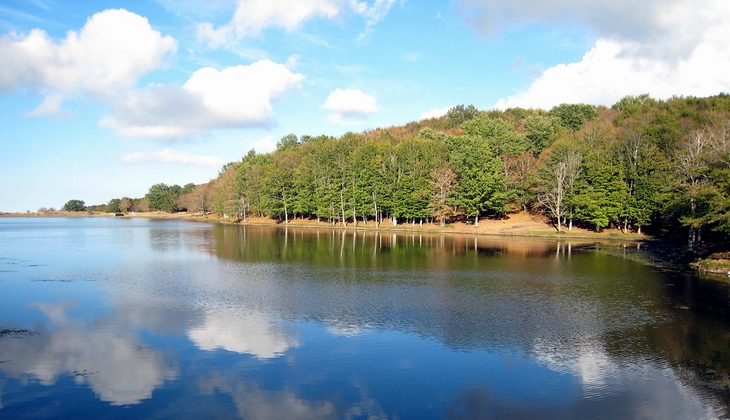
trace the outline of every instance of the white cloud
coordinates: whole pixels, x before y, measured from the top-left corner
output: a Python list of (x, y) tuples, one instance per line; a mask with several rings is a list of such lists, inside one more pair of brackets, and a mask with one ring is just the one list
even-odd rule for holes
[(66, 99), (64, 95), (58, 92), (52, 92), (47, 94), (43, 102), (34, 110), (26, 114), (27, 116), (32, 117), (52, 116), (67, 117), (72, 117), (73, 113), (63, 110), (61, 106), (64, 100)]
[(523, 92), (498, 101), (494, 107), (502, 109), (511, 107), (540, 108), (548, 109), (561, 103), (583, 103), (610, 105), (625, 95), (648, 93), (653, 97), (663, 99), (676, 95), (706, 96), (730, 91), (730, 73), (726, 71), (730, 66), (730, 51), (722, 40), (730, 39), (730, 28), (715, 28), (693, 52), (690, 57), (675, 64), (652, 58), (638, 59), (620, 54), (628, 46), (613, 41), (599, 40), (593, 49), (586, 54), (580, 62), (554, 66), (548, 69)]
[(243, 316), (219, 312), (211, 312), (206, 315), (201, 325), (191, 328), (187, 333), (188, 337), (201, 349), (211, 351), (219, 348), (238, 353), (250, 354), (259, 359), (268, 359), (278, 357), (290, 348), (299, 346), (298, 340), (286, 334), (282, 328), (272, 323), (264, 316), (260, 314), (254, 314)]
[(10, 33), (0, 37), (0, 55), (3, 59), (3, 64), (0, 68), (0, 94), (23, 88), (48, 95), (43, 104), (29, 115), (45, 115), (61, 112), (60, 107), (63, 100), (80, 93), (89, 95), (95, 99), (105, 99), (117, 92), (133, 87), (140, 76), (162, 66), (165, 58), (176, 51), (176, 40), (152, 29), (147, 19), (122, 9), (104, 11), (91, 16), (79, 32), (69, 31), (64, 39), (57, 42), (51, 39), (45, 31), (36, 28), (26, 35)]
[(255, 142), (253, 148), (257, 153), (262, 154), (271, 152), (276, 150), (276, 142), (273, 135), (268, 135)]
[(494, 34), (504, 27), (517, 24), (521, 25), (539, 22), (558, 24), (577, 24), (588, 28), (595, 37), (630, 43), (634, 48), (622, 52), (665, 59), (670, 61), (688, 57), (710, 27), (723, 23), (728, 15), (728, 2), (724, 0), (646, 0), (638, 2), (633, 0), (615, 0), (610, 2), (601, 0), (458, 0), (459, 7), (467, 23), (476, 30), (488, 34)]
[(211, 156), (192, 155), (168, 148), (161, 151), (152, 153), (140, 153), (130, 154), (123, 156), (122, 160), (128, 163), (151, 162), (170, 163), (189, 164), (201, 166), (205, 166), (218, 167), (226, 163), (224, 160)]
[(266, 60), (261, 60), (250, 65), (230, 67), (220, 71), (208, 67), (197, 70), (183, 86), (165, 85), (151, 85), (146, 88), (129, 93), (115, 101), (112, 113), (101, 121), (102, 126), (117, 129), (121, 135), (129, 137), (167, 139), (188, 138), (214, 128), (234, 128), (270, 125), (273, 120), (271, 101), (288, 91), (297, 89), (304, 78), (302, 74), (292, 72), (283, 65)]
[(290, 56), (286, 59), (285, 65), (286, 67), (291, 70), (295, 70), (297, 68), (299, 61), (301, 57), (299, 54), (294, 54)]
[(338, 88), (330, 94), (321, 108), (333, 111), (335, 112), (327, 117), (330, 121), (341, 124), (358, 123), (360, 121), (354, 121), (353, 117), (364, 116), (376, 112), (378, 109), (376, 98), (361, 91), (353, 89), (342, 89)]
[(442, 108), (438, 108), (432, 109), (421, 114), (420, 116), (420, 120), (430, 119), (433, 118), (437, 118), (446, 115), (446, 114), (453, 106), (454, 105), (449, 105), (449, 106)]
[(371, 33), (373, 26), (386, 17), (391, 7), (395, 4), (395, 0), (377, 0), (371, 5), (364, 1), (350, 0), (349, 3), (352, 10), (361, 15), (366, 19), (366, 27), (363, 33), (360, 34), (359, 38), (362, 39)]
[(305, 21), (317, 17), (333, 18), (340, 13), (342, 6), (342, 0), (299, 0), (294, 2), (283, 0), (238, 0), (236, 10), (231, 21), (216, 28), (210, 23), (203, 23), (198, 25), (198, 38), (207, 42), (211, 47), (230, 46), (242, 38), (258, 36), (261, 31), (269, 27), (279, 27), (291, 31), (296, 29)]
[(283, 29), (290, 32), (298, 29), (306, 21), (317, 18), (334, 19), (348, 9), (365, 19), (365, 29), (358, 38), (363, 38), (372, 32), (374, 26), (386, 17), (391, 7), (395, 4), (395, 0), (376, 0), (371, 3), (365, 1), (349, 0), (302, 0), (295, 1), (279, 0), (238, 0), (236, 10), (232, 18), (229, 22), (219, 26), (215, 26), (208, 22), (197, 24), (197, 31), (198, 41), (206, 42), (211, 48), (228, 47), (234, 47), (241, 39), (256, 37), (265, 29), (274, 27)]
[(627, 0), (612, 2), (561, 0), (554, 2), (517, 0), (509, 3), (490, 0), (461, 0), (462, 9), (473, 26), (485, 30), (492, 30), (501, 23), (538, 21), (560, 22), (575, 20), (587, 25), (598, 37), (593, 47), (579, 62), (556, 65), (542, 72), (525, 91), (500, 100), (495, 106), (501, 108), (518, 106), (548, 108), (564, 102), (572, 103), (581, 102), (610, 105), (625, 95), (647, 93), (656, 98), (665, 99), (674, 95), (706, 96), (730, 91), (730, 47), (727, 42), (730, 37), (730, 3), (717, 0), (652, 0), (637, 3)]

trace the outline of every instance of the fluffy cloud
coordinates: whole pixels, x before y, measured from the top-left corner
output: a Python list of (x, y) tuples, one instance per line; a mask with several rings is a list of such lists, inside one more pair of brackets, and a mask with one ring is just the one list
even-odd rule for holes
[(376, 98), (361, 91), (353, 89), (342, 89), (338, 88), (330, 94), (326, 101), (321, 107), (335, 112), (328, 117), (333, 122), (344, 124), (351, 123), (360, 123), (351, 119), (373, 113), (378, 110)]
[(730, 73), (724, 70), (730, 68), (730, 50), (718, 40), (730, 38), (730, 31), (723, 29), (715, 33), (708, 34), (710, 38), (697, 47), (690, 57), (675, 64), (655, 59), (637, 59), (620, 54), (626, 46), (613, 41), (599, 40), (593, 49), (586, 54), (580, 62), (558, 65), (548, 69), (530, 85), (526, 91), (498, 101), (495, 107), (502, 109), (511, 107), (540, 108), (548, 109), (561, 103), (584, 103), (611, 105), (625, 95), (647, 93), (656, 98), (665, 99), (675, 95), (709, 96), (730, 90)]
[(271, 125), (273, 120), (271, 100), (290, 90), (298, 89), (300, 82), (305, 77), (301, 74), (293, 73), (283, 65), (265, 59), (246, 66), (229, 67), (221, 71), (211, 68), (198, 69), (183, 86), (163, 85), (151, 85), (144, 89), (131, 92), (115, 101), (112, 114), (101, 121), (102, 126), (118, 129), (119, 133), (127, 137), (167, 139), (186, 138), (214, 128), (227, 128)]
[[(723, 69), (730, 68), (730, 47), (726, 42), (730, 37), (730, 3), (711, 0), (702, 0), (698, 3), (685, 0), (672, 0), (668, 2), (653, 0), (630, 6), (623, 0), (616, 2), (576, 2), (569, 0), (554, 2), (526, 2), (521, 0), (504, 4), (492, 1), (462, 0), (461, 5), (468, 9), (467, 18), (474, 25), (487, 31), (500, 22), (537, 20), (541, 15), (548, 20), (574, 19), (587, 24), (599, 37), (592, 48), (579, 62), (557, 65), (546, 70), (524, 91), (499, 101), (495, 106), (501, 108), (517, 106), (548, 108), (563, 102), (582, 102), (609, 105), (625, 95), (647, 93), (656, 98), (667, 98), (674, 95), (706, 96), (730, 90), (730, 74)], [(621, 13), (629, 13), (624, 19)], [(491, 17), (484, 14), (491, 11)]]
[(425, 112), (420, 115), (419, 120), (423, 120), (440, 117), (447, 114), (446, 113), (454, 106), (452, 105), (442, 108), (436, 108)]
[(332, 18), (339, 14), (342, 7), (341, 0), (299, 0), (295, 2), (280, 0), (238, 0), (236, 10), (231, 21), (216, 28), (210, 23), (198, 24), (198, 39), (205, 40), (213, 47), (229, 45), (245, 37), (255, 37), (264, 29), (270, 27), (279, 27), (291, 31), (296, 29), (305, 21), (317, 17)]
[(168, 148), (161, 151), (152, 153), (138, 153), (126, 155), (122, 158), (124, 162), (132, 163), (147, 162), (175, 163), (184, 164), (189, 164), (201, 166), (205, 166), (218, 167), (226, 163), (224, 160), (211, 156), (191, 155)]
[(344, 10), (349, 10), (364, 18), (366, 27), (360, 38), (367, 36), (372, 30), (373, 26), (386, 17), (391, 7), (395, 4), (395, 0), (376, 0), (371, 4), (365, 1), (349, 0), (299, 0), (295, 2), (284, 0), (238, 0), (236, 10), (231, 20), (227, 23), (216, 27), (211, 23), (200, 23), (197, 27), (198, 40), (206, 42), (213, 48), (233, 45), (243, 38), (256, 37), (264, 30), (271, 27), (281, 28), (290, 31), (296, 30), (306, 21), (316, 18), (332, 19), (342, 14)]
[(92, 16), (79, 32), (69, 31), (63, 40), (55, 42), (43, 30), (35, 29), (25, 36), (13, 33), (0, 36), (0, 56), (4, 57), (0, 72), (0, 93), (6, 93), (21, 88), (46, 94), (46, 101), (30, 115), (45, 115), (59, 113), (63, 99), (81, 92), (97, 99), (109, 98), (116, 91), (132, 88), (140, 76), (161, 66), (165, 58), (176, 51), (176, 40), (152, 29), (147, 19), (122, 9), (103, 11)]

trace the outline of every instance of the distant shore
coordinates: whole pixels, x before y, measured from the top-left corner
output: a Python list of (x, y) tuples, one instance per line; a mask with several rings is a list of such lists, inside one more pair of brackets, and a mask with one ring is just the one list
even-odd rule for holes
[[(575, 227), (571, 230), (564, 226), (560, 233), (544, 216), (516, 213), (501, 219), (481, 219), (478, 226), (461, 222), (450, 223), (443, 227), (434, 223), (400, 223), (395, 226), (387, 219), (380, 225), (379, 230), (400, 231), (413, 231), (435, 233), (459, 233), (485, 235), (550, 237), (560, 238), (601, 239), (640, 241), (651, 240), (651, 237), (643, 234), (625, 233), (615, 229), (605, 229), (600, 232)], [(131, 212), (118, 217), (114, 213), (94, 212), (75, 212), (57, 211), (42, 213), (0, 213), (0, 217), (104, 217), (170, 219), (179, 219), (228, 224), (284, 226), (285, 222), (265, 217), (247, 217), (245, 222), (212, 214), (205, 215), (183, 212), (176, 213), (156, 212)], [(339, 222), (335, 223), (298, 218), (289, 220), (287, 226), (296, 227), (344, 228), (351, 229), (355, 226), (349, 221), (345, 227)], [(365, 224), (359, 221), (356, 228), (360, 230), (376, 230), (375, 224), (372, 220)]]
[[(419, 224), (403, 223), (393, 226), (389, 220), (384, 221), (378, 230), (396, 232), (415, 232), (439, 234), (464, 234), (493, 236), (534, 237), (560, 239), (570, 239), (635, 242), (656, 242), (652, 236), (630, 232), (624, 233), (616, 229), (605, 229), (600, 232), (574, 227), (570, 231), (565, 226), (560, 233), (544, 216), (524, 213), (514, 213), (502, 219), (481, 219), (478, 226), (461, 222), (451, 223), (442, 228), (439, 224)], [(176, 213), (156, 212), (131, 212), (119, 217), (113, 213), (93, 212), (75, 212), (57, 211), (42, 213), (0, 213), (0, 217), (33, 218), (80, 218), (87, 217), (172, 219), (214, 223), (265, 226), (284, 226), (310, 228), (353, 229), (353, 223), (344, 226), (340, 223), (320, 222), (310, 219), (291, 219), (288, 224), (273, 219), (257, 217), (247, 218), (245, 222), (212, 214), (205, 215), (183, 212)], [(678, 265), (689, 266), (702, 273), (725, 275), (730, 269), (730, 253), (716, 253), (688, 259), (683, 248), (669, 246), (666, 250), (656, 253), (656, 261)], [(374, 222), (370, 220), (366, 225), (360, 222), (356, 225), (358, 230), (376, 230)]]

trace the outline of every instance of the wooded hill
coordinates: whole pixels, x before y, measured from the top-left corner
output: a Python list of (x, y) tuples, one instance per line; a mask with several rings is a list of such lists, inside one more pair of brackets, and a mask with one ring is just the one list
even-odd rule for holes
[(730, 95), (723, 94), (707, 98), (679, 97), (660, 102), (646, 95), (625, 97), (610, 108), (583, 104), (562, 104), (550, 110), (519, 109), (481, 111), (471, 106), (455, 106), (443, 117), (359, 133), (348, 132), (339, 138), (291, 134), (282, 138), (274, 152), (265, 154), (248, 153), (241, 161), (225, 164), (216, 179), (175, 195), (166, 184), (155, 184), (147, 195), (149, 208), (168, 211), (213, 212), (244, 221), (253, 214), (287, 222), (293, 218), (307, 218), (349, 225), (382, 221), (386, 217), (395, 223), (467, 221), (478, 225), (480, 218), (497, 218), (514, 211), (542, 212), (551, 218), (559, 231), (577, 224), (599, 230), (611, 226), (627, 231), (673, 232), (697, 243), (705, 234), (720, 240), (730, 235)]

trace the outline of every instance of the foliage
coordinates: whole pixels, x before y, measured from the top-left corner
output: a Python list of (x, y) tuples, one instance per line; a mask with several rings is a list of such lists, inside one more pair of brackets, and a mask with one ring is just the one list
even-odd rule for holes
[(205, 184), (186, 186), (154, 184), (143, 199), (113, 199), (97, 208), (142, 211), (148, 209), (171, 212), (184, 210), (204, 214), (211, 212), (245, 221), (253, 215), (273, 218), (285, 223), (297, 218), (311, 218), (346, 225), (390, 220), (392, 224), (434, 221), (444, 225), (451, 220), (468, 218), (476, 224), (483, 215), (498, 216), (516, 210), (541, 212), (553, 219), (558, 230), (577, 224), (595, 229), (648, 230), (668, 232), (688, 238), (690, 245), (708, 238), (725, 242), (730, 236), (730, 95), (720, 95), (708, 98), (673, 98), (664, 102), (641, 95), (624, 97), (610, 108), (581, 104), (562, 104), (548, 111), (517, 108), (481, 112), (472, 105), (453, 107), (444, 117), (335, 137), (290, 134), (282, 137), (273, 153), (257, 154), (252, 150), (239, 161), (224, 165), (216, 178)]
[(585, 122), (597, 118), (598, 114), (595, 106), (584, 104), (562, 104), (552, 108), (549, 112), (550, 116), (558, 118), (560, 124), (565, 128), (575, 131), (579, 130)]
[(109, 201), (105, 207), (105, 211), (109, 213), (115, 213), (120, 212), (120, 208), (121, 200), (122, 199), (114, 198)]
[(62, 208), (66, 211), (74, 212), (78, 212), (86, 210), (85, 202), (81, 200), (76, 199), (72, 199), (65, 203), (64, 207)]
[(446, 114), (450, 121), (452, 126), (459, 126), (463, 123), (472, 119), (476, 117), (479, 113), (478, 109), (471, 105), (466, 106), (462, 105), (458, 105), (449, 109)]
[(171, 213), (177, 210), (177, 200), (183, 189), (178, 185), (169, 186), (163, 183), (159, 183), (151, 186), (146, 196), (149, 200), (149, 210), (159, 210)]

